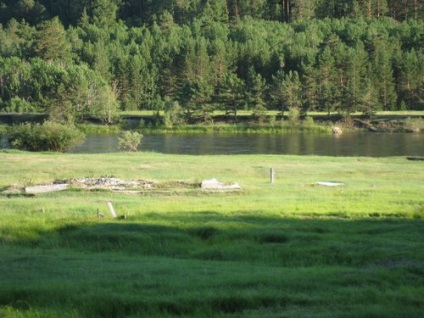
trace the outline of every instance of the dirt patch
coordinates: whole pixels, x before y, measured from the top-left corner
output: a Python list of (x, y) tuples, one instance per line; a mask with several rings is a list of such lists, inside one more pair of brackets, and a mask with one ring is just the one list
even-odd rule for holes
[(127, 180), (111, 177), (103, 177), (99, 178), (74, 178), (66, 180), (58, 180), (48, 184), (43, 184), (28, 186), (21, 188), (13, 185), (1, 192), (7, 195), (30, 194), (36, 194), (53, 192), (67, 190), (71, 188), (77, 189), (92, 190), (100, 189), (114, 191), (131, 191), (135, 192), (155, 188), (156, 184), (152, 181), (140, 180)]
[(152, 166), (148, 164), (141, 164), (137, 166), (138, 168), (143, 169), (148, 169), (152, 168)]
[(141, 180), (125, 180), (117, 178), (109, 177), (104, 177), (100, 178), (76, 178), (70, 179), (63, 183), (69, 183), (72, 187), (86, 189), (90, 190), (95, 189), (118, 190), (150, 189), (154, 187), (155, 183), (151, 181)]
[(217, 189), (225, 191), (232, 191), (241, 189), (238, 184), (233, 184), (219, 183), (219, 187), (206, 187), (198, 182), (176, 181), (169, 181), (162, 183), (156, 183), (152, 181), (144, 180), (126, 180), (113, 177), (105, 177), (95, 178), (87, 177), (85, 178), (75, 178), (64, 180), (58, 180), (48, 184), (41, 184), (22, 187), (16, 185), (12, 185), (0, 193), (4, 195), (33, 195), (73, 189), (78, 189), (90, 191), (95, 190), (102, 190), (130, 194), (144, 194), (148, 193), (163, 194), (178, 194), (191, 192), (201, 190), (212, 190)]
[(382, 132), (391, 133), (420, 133), (420, 128), (414, 124), (410, 124), (404, 120), (392, 119), (381, 118), (381, 119), (370, 120), (366, 120), (356, 119), (351, 122), (354, 127), (364, 129), (370, 132), (375, 132), (384, 133)]

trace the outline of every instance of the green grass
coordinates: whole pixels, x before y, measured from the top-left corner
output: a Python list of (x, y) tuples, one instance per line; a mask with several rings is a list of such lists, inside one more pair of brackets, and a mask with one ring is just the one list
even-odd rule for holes
[[(376, 114), (378, 116), (402, 116), (407, 117), (424, 116), (424, 111), (413, 111), (407, 110), (409, 111), (377, 111)], [(120, 115), (131, 116), (153, 116), (155, 113), (155, 111), (143, 110), (138, 111), (124, 111), (120, 112)], [(326, 112), (308, 112), (308, 116), (314, 116), (312, 117), (318, 116), (323, 117), (321, 116), (326, 116), (329, 114)], [(243, 117), (246, 116), (252, 116), (252, 111), (240, 110), (237, 115)], [(272, 115), (276, 116), (281, 114), (281, 111), (270, 110), (265, 113), (268, 115)], [(214, 111), (212, 115), (225, 115), (225, 111)], [(364, 114), (361, 112), (351, 113), (352, 116), (361, 116)], [(335, 116), (340, 114), (336, 112), (331, 112), (329, 116)], [(164, 112), (160, 112), (161, 114)]]
[(198, 125), (186, 125), (172, 128), (160, 127), (143, 127), (139, 128), (145, 133), (149, 133), (178, 134), (178, 133), (185, 134), (202, 134), (209, 133), (232, 134), (280, 134), (299, 133), (318, 134), (323, 133), (328, 134), (332, 133), (331, 126), (326, 124), (320, 125), (292, 124), (283, 121), (279, 121), (274, 124), (236, 124)]
[[(232, 116), (226, 116), (224, 112), (220, 111), (213, 112), (212, 117), (215, 121), (212, 123), (187, 124), (173, 127), (168, 127), (153, 124), (150, 119), (155, 116), (155, 112), (151, 111), (132, 111), (130, 112), (121, 112), (120, 116), (140, 117), (140, 124), (125, 124), (125, 120), (121, 122), (120, 126), (111, 126), (105, 129), (93, 127), (91, 129), (89, 125), (84, 126), (84, 133), (102, 133), (113, 132), (120, 129), (140, 129), (143, 133), (200, 134), (210, 133), (231, 134), (282, 134), (297, 133), (320, 134), (324, 133), (328, 134), (332, 132), (332, 128), (335, 124), (345, 132), (355, 132), (367, 130), (369, 128), (361, 128), (354, 126), (352, 119), (359, 119), (365, 115), (359, 112), (350, 114), (350, 120), (342, 120), (340, 114), (335, 112), (329, 114), (324, 112), (308, 112), (308, 119), (294, 124), (287, 119), (281, 120), (281, 112), (277, 111), (267, 111), (263, 123), (256, 123), (252, 116), (252, 111), (240, 111), (238, 114), (238, 123), (234, 125)], [(373, 128), (381, 130), (381, 132), (408, 132), (412, 131), (417, 132), (423, 131), (424, 123), (422, 118), (424, 115), (424, 111), (398, 111), (394, 112), (384, 111), (376, 113), (372, 119), (379, 121), (381, 125)], [(288, 112), (284, 112), (287, 118)], [(163, 111), (159, 113), (163, 116)]]
[(90, 124), (80, 124), (76, 126), (78, 128), (87, 135), (91, 135), (112, 134), (117, 134), (121, 131), (121, 127), (118, 125), (110, 125)]
[[(235, 156), (190, 156), (149, 153), (85, 155), (33, 154), (15, 151), (2, 151), (0, 155), (0, 189), (50, 182), (69, 178), (111, 176), (127, 179), (142, 179), (156, 182), (157, 188), (133, 195), (99, 191), (73, 190), (29, 197), (0, 195), (0, 316), (11, 317), (295, 317), (420, 317), (424, 309), (424, 178), (423, 163), (399, 158), (341, 158), (306, 156), (249, 155)], [(239, 182), (243, 190), (233, 193), (207, 193), (191, 186), (211, 177), (230, 182)], [(106, 203), (111, 199), (118, 214), (127, 214), (127, 219), (118, 221), (110, 217)], [(345, 183), (340, 187), (316, 186), (316, 181), (337, 181)], [(270, 183), (268, 170), (272, 167), (276, 172), (275, 184)], [(97, 219), (97, 208), (107, 217)]]

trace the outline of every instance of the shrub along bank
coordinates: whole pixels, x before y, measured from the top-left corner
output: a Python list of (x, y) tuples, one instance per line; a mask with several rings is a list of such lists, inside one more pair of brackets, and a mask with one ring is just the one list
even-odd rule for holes
[(31, 151), (50, 151), (63, 152), (79, 144), (84, 140), (85, 136), (79, 129), (72, 125), (62, 124), (50, 121), (46, 121), (43, 123), (34, 123), (36, 124), (27, 123), (11, 127), (8, 131), (7, 136), (10, 145), (14, 148)]

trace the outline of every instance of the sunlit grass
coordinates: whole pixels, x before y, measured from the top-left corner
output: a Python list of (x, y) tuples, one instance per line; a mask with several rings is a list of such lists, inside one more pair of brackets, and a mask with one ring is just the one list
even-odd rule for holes
[[(136, 194), (73, 190), (33, 196), (5, 195), (0, 196), (0, 316), (11, 317), (170, 317), (175, 316), (198, 317), (368, 317), (373, 316), (420, 317), (424, 308), (424, 183), (424, 170), (421, 162), (398, 157), (388, 158), (346, 158), (272, 155), (208, 156), (167, 155), (152, 153), (122, 153), (83, 155), (65, 154), (38, 154), (5, 151), (0, 153), (0, 188), (21, 187), (71, 178), (112, 176), (124, 179), (139, 179), (154, 181), (158, 187)], [(225, 193), (209, 193), (195, 187), (178, 187), (179, 181), (193, 186), (212, 176), (222, 181), (239, 182), (241, 191)], [(125, 220), (113, 220), (106, 206), (110, 199), (119, 215), (127, 215)], [(336, 181), (344, 183), (338, 187), (318, 186), (316, 181)], [(275, 169), (275, 184), (270, 183), (270, 168)], [(98, 219), (98, 210), (105, 216)]]

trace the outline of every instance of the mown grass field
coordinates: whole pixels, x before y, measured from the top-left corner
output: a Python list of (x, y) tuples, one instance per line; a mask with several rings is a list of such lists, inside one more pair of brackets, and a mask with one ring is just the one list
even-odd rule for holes
[[(0, 153), (0, 189), (15, 188), (73, 178), (111, 176), (129, 180), (138, 179), (153, 181), (157, 187), (135, 194), (115, 193), (103, 190), (87, 191), (76, 189), (30, 197), (19, 195), (0, 195), (0, 316), (9, 317), (354, 317), (422, 317), (424, 307), (424, 163), (403, 158), (343, 158), (304, 156), (254, 155), (226, 156), (191, 156), (148, 153), (121, 153), (92, 155), (44, 154), (4, 151)], [(214, 177), (222, 181), (240, 183), (241, 191), (227, 193), (205, 192), (196, 186), (203, 180)], [(125, 220), (113, 219), (106, 208), (110, 199), (118, 214), (128, 216)], [(337, 181), (345, 184), (338, 187), (318, 186), (316, 181)], [(270, 183), (270, 167), (275, 169), (275, 184)], [(104, 218), (97, 218), (98, 209), (104, 214)]]

